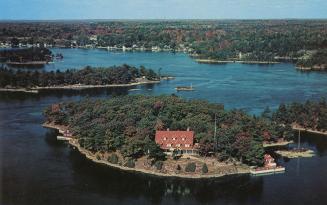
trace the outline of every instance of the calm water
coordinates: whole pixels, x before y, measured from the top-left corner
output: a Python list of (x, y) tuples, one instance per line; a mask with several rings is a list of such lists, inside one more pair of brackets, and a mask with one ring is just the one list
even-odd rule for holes
[[(63, 53), (65, 57), (64, 61), (49, 65), (44, 69), (51, 70), (81, 67), (86, 65), (99, 66), (119, 65), (125, 63), (150, 67), (156, 70), (162, 67), (162, 72), (176, 76), (175, 80), (164, 82), (159, 85), (136, 86), (133, 90), (127, 88), (96, 89), (77, 91), (58, 91), (52, 92), (44, 91), (36, 95), (26, 94), (0, 93), (0, 204), (8, 205), (13, 204), (132, 204), (254, 204), (327, 204), (327, 137), (311, 135), (303, 136), (302, 146), (315, 149), (317, 156), (307, 159), (278, 159), (278, 162), (286, 166), (287, 172), (283, 174), (260, 177), (251, 177), (246, 175), (198, 181), (153, 177), (140, 174), (127, 173), (92, 163), (64, 143), (55, 141), (56, 133), (40, 126), (43, 120), (42, 111), (46, 106), (59, 101), (75, 101), (87, 96), (93, 98), (109, 98), (116, 95), (135, 94), (147, 94), (151, 95), (175, 93), (189, 99), (198, 98), (225, 104), (227, 108), (242, 108), (253, 114), (259, 113), (266, 106), (276, 107), (280, 102), (303, 101), (307, 99), (316, 99), (327, 96), (327, 73), (298, 73), (291, 64), (284, 64), (269, 66), (245, 65), (238, 64), (214, 65), (196, 64), (184, 54), (158, 53), (111, 53), (99, 50), (61, 49), (53, 51)], [(173, 89), (178, 85), (188, 85), (192, 83), (197, 89), (193, 92), (178, 93)]]

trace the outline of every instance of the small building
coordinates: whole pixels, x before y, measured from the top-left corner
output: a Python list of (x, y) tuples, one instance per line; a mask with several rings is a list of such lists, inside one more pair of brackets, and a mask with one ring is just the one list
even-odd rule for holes
[(63, 134), (64, 136), (64, 137), (68, 138), (72, 138), (72, 134), (69, 130), (65, 130)]
[(177, 151), (178, 154), (195, 155), (199, 154), (198, 153), (197, 144), (194, 144), (194, 132), (189, 130), (185, 131), (171, 131), (168, 129), (165, 131), (156, 131), (155, 140), (156, 144), (157, 144), (168, 154), (172, 154), (173, 151)]
[(264, 167), (269, 168), (276, 168), (277, 166), (274, 159), (271, 155), (267, 154), (265, 154), (264, 157)]
[(51, 111), (54, 113), (56, 113), (60, 111), (60, 105), (58, 104), (52, 104), (51, 107)]

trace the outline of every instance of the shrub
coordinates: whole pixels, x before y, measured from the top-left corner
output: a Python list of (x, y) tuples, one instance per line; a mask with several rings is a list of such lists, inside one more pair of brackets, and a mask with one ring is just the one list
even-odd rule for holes
[(115, 154), (111, 154), (113, 155), (108, 156), (108, 160), (107, 158), (108, 162), (109, 162), (113, 164), (117, 164), (118, 162), (118, 156)]
[(163, 166), (163, 162), (161, 161), (156, 161), (154, 165), (157, 169), (157, 170), (161, 170)]
[(195, 172), (196, 166), (197, 165), (193, 162), (189, 163), (188, 163), (185, 168), (185, 171), (188, 172)]
[(203, 174), (208, 173), (208, 168), (206, 164), (204, 163), (202, 167), (202, 172)]
[(129, 159), (125, 165), (126, 167), (133, 168), (135, 167), (135, 163), (133, 159)]
[(176, 169), (179, 171), (181, 170), (181, 166), (178, 164)]

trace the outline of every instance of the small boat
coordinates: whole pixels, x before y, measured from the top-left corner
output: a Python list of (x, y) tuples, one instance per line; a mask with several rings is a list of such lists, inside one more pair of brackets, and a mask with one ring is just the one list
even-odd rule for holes
[(191, 86), (177, 86), (175, 89), (178, 91), (194, 91), (194, 89), (191, 83)]
[(140, 89), (129, 89), (129, 91), (138, 91), (142, 89)]

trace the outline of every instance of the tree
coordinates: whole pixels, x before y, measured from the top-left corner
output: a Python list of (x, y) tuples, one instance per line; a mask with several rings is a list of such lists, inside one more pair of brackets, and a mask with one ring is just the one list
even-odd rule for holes
[(189, 163), (188, 163), (185, 168), (185, 172), (195, 172), (196, 168), (196, 164), (193, 162)]
[(269, 119), (269, 121), (272, 117), (272, 113), (269, 107), (270, 106), (267, 106), (261, 115), (261, 117), (266, 118), (264, 119)]
[(203, 174), (208, 173), (208, 168), (206, 164), (204, 163), (202, 167), (202, 172)]

